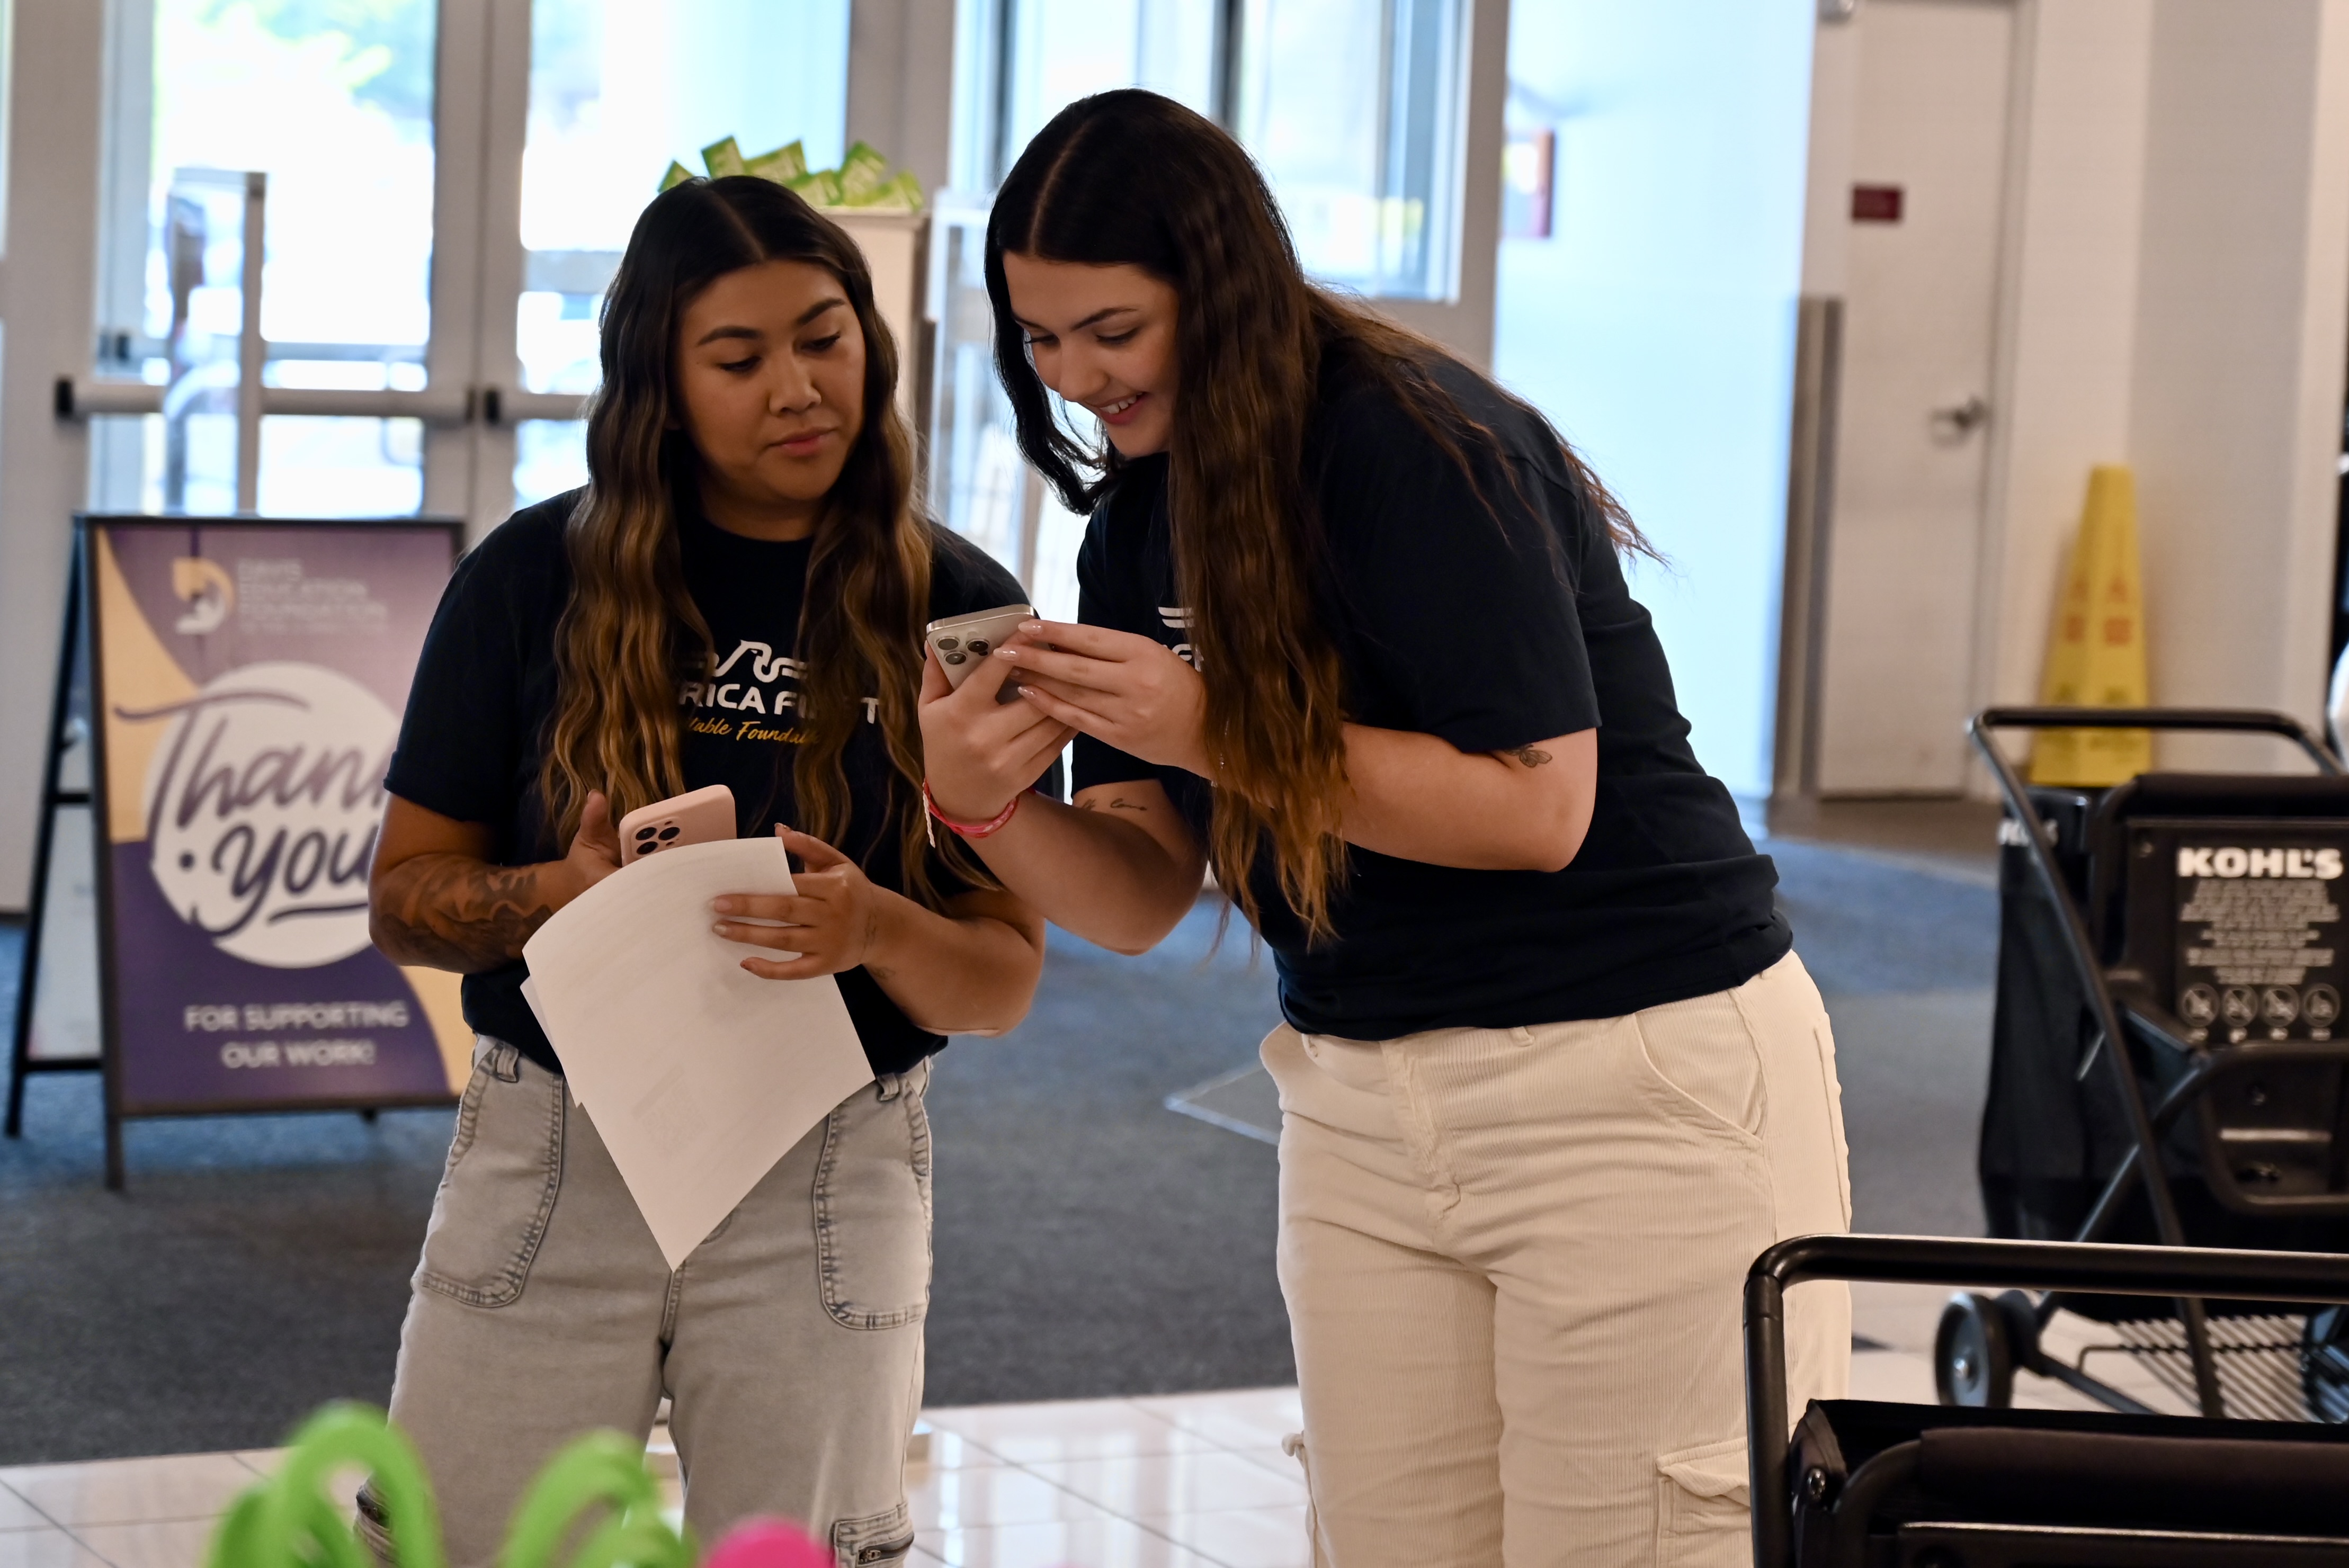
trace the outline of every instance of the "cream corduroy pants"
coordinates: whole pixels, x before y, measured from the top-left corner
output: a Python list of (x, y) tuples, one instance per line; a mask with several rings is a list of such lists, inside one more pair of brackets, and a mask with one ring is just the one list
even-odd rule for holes
[[(1848, 1228), (1850, 1197), (1831, 1031), (1815, 985), (1793, 954), (1740, 987), (1620, 1017), (1508, 1029), (1446, 1029), (1372, 1043), (1274, 1030), (1261, 1049), (1283, 1105), (1278, 1261), (1300, 1374), (1315, 1563), (1324, 1568), (1619, 1568), (1750, 1563), (1741, 1335), (1742, 1280), (1754, 1257), (1780, 1238)], [(1849, 1298), (1840, 1283), (1800, 1285), (1788, 1299), (1789, 1408), (1844, 1394), (1849, 1365)]]

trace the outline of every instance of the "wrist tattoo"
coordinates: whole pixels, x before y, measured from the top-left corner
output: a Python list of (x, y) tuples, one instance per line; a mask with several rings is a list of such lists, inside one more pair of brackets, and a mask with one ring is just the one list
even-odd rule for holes
[(1528, 769), (1536, 768), (1552, 761), (1552, 755), (1529, 744), (1509, 750), (1503, 754), (1513, 758)]
[(377, 942), (394, 960), (461, 973), (476, 973), (502, 966), (518, 957), (523, 945), (554, 911), (536, 887), (537, 866), (501, 867), (456, 854), (432, 854), (406, 861), (385, 874), (376, 889), (371, 925)]

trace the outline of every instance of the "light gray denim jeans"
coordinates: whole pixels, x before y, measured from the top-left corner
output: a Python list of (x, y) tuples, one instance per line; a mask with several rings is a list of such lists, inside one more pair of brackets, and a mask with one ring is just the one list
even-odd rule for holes
[(904, 1451), (922, 1396), (922, 1332), (930, 1287), (931, 1151), (923, 1097), (928, 1064), (861, 1088), (802, 1140), (677, 1271), (669, 1270), (590, 1119), (555, 1078), (503, 1042), (480, 1040), (404, 1323), (390, 1415), (418, 1447), (437, 1493), (452, 1568), (492, 1564), (519, 1496), (554, 1451), (591, 1429), (647, 1433), (664, 1393), (686, 1488), (686, 1518), (707, 1548), (743, 1517), (777, 1514), (805, 1523), (850, 1568), (902, 1563), (913, 1538), (904, 1491)]

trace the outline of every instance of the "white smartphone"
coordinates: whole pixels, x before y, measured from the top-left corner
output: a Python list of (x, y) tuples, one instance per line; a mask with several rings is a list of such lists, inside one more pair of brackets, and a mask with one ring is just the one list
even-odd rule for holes
[[(951, 689), (957, 689), (995, 648), (1014, 634), (1021, 622), (1036, 618), (1033, 608), (1024, 603), (1003, 606), (933, 622), (926, 629), (926, 641), (943, 666)], [(998, 694), (999, 704), (1019, 700), (1016, 683), (1008, 680)]]
[(726, 841), (738, 837), (735, 800), (728, 785), (716, 784), (642, 807), (626, 814), (617, 825), (624, 867), (659, 851), (698, 843)]

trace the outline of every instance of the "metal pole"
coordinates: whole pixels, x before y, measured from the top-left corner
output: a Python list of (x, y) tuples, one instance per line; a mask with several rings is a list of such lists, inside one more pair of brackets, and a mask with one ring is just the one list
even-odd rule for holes
[(68, 745), (66, 734), (78, 649), (83, 540), (78, 535), (69, 571), (58, 667), (47, 733), (30, 901), (20, 957), (19, 981), (11, 1050), (11, 1076), (5, 1119), (5, 1134), (11, 1139), (21, 1136), (25, 1094), (31, 1058), (31, 1037), (55, 838), (55, 820), (60, 802), (60, 771)]
[(1744, 1286), (1744, 1312), (1750, 1521), (1755, 1568), (1790, 1568), (1793, 1559), (1791, 1498), (1786, 1480), (1788, 1419), (1784, 1335), (1784, 1282), (1763, 1264), (1777, 1251), (1774, 1249), (1756, 1260)]
[(237, 435), (236, 505), (241, 513), (257, 512), (263, 407), (263, 373), (265, 347), (262, 335), (261, 314), (265, 247), (266, 173), (262, 170), (245, 172), (242, 282), (243, 306), (239, 345), (239, 377), (237, 398)]

